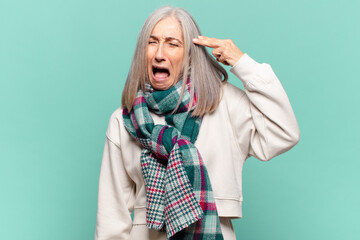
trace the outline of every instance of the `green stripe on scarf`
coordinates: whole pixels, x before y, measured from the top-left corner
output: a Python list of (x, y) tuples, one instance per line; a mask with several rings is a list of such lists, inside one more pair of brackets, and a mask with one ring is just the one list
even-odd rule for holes
[[(166, 230), (168, 239), (210, 239), (219, 240), (223, 239), (218, 215), (208, 174), (200, 154), (194, 144), (199, 132), (201, 121), (200, 117), (190, 117), (195, 105), (187, 112), (190, 100), (189, 78), (180, 105), (175, 113), (171, 115), (177, 104), (181, 94), (182, 80), (168, 90), (156, 91), (147, 83), (145, 93), (139, 89), (131, 112), (123, 109), (123, 117), (125, 126), (128, 131), (143, 147), (140, 160), (147, 193), (147, 212), (146, 217), (147, 227), (160, 231)], [(154, 124), (150, 111), (160, 115), (165, 115), (166, 125)]]

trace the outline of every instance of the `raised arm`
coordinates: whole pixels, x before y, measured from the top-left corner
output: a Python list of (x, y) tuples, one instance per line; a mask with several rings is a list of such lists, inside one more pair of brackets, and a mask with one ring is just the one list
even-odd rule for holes
[[(299, 141), (300, 133), (298, 125), (292, 108), (287, 95), (284, 90), (279, 80), (273, 71), (270, 65), (265, 63), (260, 64), (245, 54), (235, 65), (230, 71), (234, 73), (243, 83), (245, 88), (245, 95), (239, 99), (239, 97), (234, 97), (229, 100), (229, 107), (232, 113), (233, 123), (240, 147), (244, 148), (249, 138), (250, 140), (249, 148), (242, 150), (247, 151), (249, 156), (253, 156), (264, 161), (268, 160), (290, 149)], [(234, 92), (243, 91), (237, 88), (232, 90)]]
[(230, 71), (236, 75), (244, 84), (246, 94), (240, 89), (233, 86), (229, 86), (226, 96), (229, 108), (229, 113), (237, 140), (241, 150), (249, 156), (253, 156), (261, 160), (268, 160), (290, 149), (299, 141), (300, 133), (298, 125), (293, 111), (287, 95), (284, 90), (279, 80), (269, 64), (265, 63), (260, 64), (250, 57), (239, 50), (231, 40), (221, 40), (213, 38), (199, 37), (198, 39), (194, 39), (194, 43), (213, 48), (213, 54), (219, 62), (232, 66)]

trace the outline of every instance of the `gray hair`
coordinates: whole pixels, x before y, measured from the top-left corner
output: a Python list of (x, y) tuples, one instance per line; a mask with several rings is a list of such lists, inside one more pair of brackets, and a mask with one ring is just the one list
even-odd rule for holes
[[(182, 27), (182, 32), (184, 40), (184, 47), (185, 51), (182, 69), (183, 79), (187, 79), (190, 71), (191, 80), (190, 83), (190, 93), (192, 97), (190, 101), (190, 106), (193, 105), (195, 91), (196, 95), (196, 106), (192, 115), (195, 116), (202, 116), (206, 113), (214, 111), (220, 102), (221, 96), (222, 83), (226, 82), (228, 78), (227, 72), (206, 50), (204, 46), (197, 45), (193, 44), (192, 39), (196, 38), (201, 35), (200, 31), (193, 17), (183, 8), (176, 8), (169, 6), (165, 6), (154, 11), (146, 20), (139, 34), (137, 43), (133, 59), (124, 88), (122, 96), (122, 106), (129, 111), (131, 110), (138, 90), (140, 89), (145, 90), (145, 83), (149, 81), (147, 69), (147, 49), (149, 38), (154, 27), (159, 21), (169, 17), (175, 17), (180, 23)], [(186, 81), (183, 82), (181, 97), (184, 92)], [(178, 104), (179, 107), (181, 99)]]

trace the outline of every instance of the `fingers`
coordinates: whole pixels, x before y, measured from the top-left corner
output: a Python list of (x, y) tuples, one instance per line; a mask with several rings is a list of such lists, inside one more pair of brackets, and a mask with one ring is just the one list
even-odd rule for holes
[(194, 38), (193, 41), (196, 44), (212, 48), (218, 48), (221, 44), (221, 42), (222, 40), (214, 38), (211, 38), (203, 36), (199, 36), (198, 38)]
[(222, 40), (214, 38), (210, 38), (203, 36), (199, 36), (198, 38), (193, 40), (196, 44), (212, 48), (214, 48), (212, 52), (212, 54), (216, 59), (217, 61), (223, 63), (224, 65), (228, 65), (230, 64), (226, 61), (226, 57), (224, 56), (222, 47), (224, 43), (226, 40)]
[(211, 38), (203, 36), (199, 36), (198, 38), (193, 38), (193, 43), (202, 46), (213, 48), (213, 49), (212, 53), (217, 60), (225, 65), (228, 65), (233, 66), (241, 57), (241, 56), (245, 54), (235, 45), (231, 39), (221, 40), (222, 39)]
[(220, 54), (215, 54), (217, 55), (213, 55), (215, 56), (217, 61), (220, 62), (225, 65), (230, 65), (227, 61), (225, 57), (224, 56)]
[(212, 55), (217, 58), (221, 56), (222, 52), (220, 48), (216, 48), (212, 51)]

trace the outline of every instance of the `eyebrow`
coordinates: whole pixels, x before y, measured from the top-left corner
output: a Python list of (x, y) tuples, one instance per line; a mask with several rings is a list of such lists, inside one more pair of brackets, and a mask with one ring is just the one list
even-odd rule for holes
[[(166, 36), (165, 41), (175, 41), (173, 40), (180, 42), (178, 43), (183, 44), (183, 42), (176, 38), (172, 37), (167, 37)], [(150, 38), (152, 38), (158, 41), (159, 41), (159, 38), (153, 35), (151, 35)]]

